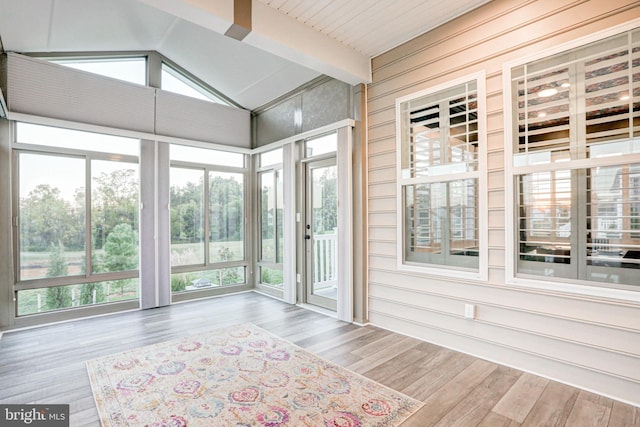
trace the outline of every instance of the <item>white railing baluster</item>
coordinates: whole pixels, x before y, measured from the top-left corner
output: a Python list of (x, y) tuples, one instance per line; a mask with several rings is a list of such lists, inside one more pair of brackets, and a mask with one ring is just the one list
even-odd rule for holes
[(337, 279), (337, 263), (338, 259), (337, 248), (337, 234), (335, 229), (333, 234), (314, 235), (314, 248), (313, 252), (314, 270), (314, 287), (317, 289), (322, 289), (334, 286)]

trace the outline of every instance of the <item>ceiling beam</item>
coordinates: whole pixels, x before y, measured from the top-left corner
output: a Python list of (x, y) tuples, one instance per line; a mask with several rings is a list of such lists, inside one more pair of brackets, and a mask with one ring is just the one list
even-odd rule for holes
[(234, 0), (234, 22), (231, 26), (225, 33), (225, 35), (235, 39), (241, 41), (252, 31), (252, 0)]
[[(226, 34), (247, 44), (353, 85), (371, 82), (371, 63), (370, 58), (294, 19), (270, 7), (258, 0), (139, 0), (153, 7), (221, 34)], [(252, 1), (248, 9), (245, 1)], [(247, 24), (247, 16), (251, 16), (251, 20)], [(235, 15), (237, 7), (239, 16)]]

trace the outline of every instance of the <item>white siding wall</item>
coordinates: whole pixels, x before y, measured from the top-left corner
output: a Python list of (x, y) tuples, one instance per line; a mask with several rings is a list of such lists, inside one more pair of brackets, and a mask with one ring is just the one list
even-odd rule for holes
[[(505, 284), (505, 246), (504, 133), (502, 71), (503, 63), (640, 17), (640, 2), (619, 0), (574, 1), (566, 0), (495, 0), (480, 8), (373, 59), (373, 81), (368, 87), (368, 289), (369, 319), (373, 324), (571, 384), (640, 406), (640, 304), (510, 286)], [(395, 99), (480, 70), (486, 70), (487, 98), (488, 249), (489, 283), (465, 281), (397, 271), (396, 218)], [(463, 317), (465, 303), (477, 304), (477, 320), (468, 320)]]

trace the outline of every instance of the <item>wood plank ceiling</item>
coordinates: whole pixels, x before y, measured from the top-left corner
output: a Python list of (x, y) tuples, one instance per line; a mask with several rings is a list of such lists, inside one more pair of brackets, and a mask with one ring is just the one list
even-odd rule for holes
[(419, 35), (488, 2), (487, 0), (358, 0), (259, 0), (259, 1), (300, 22), (370, 57), (374, 57)]

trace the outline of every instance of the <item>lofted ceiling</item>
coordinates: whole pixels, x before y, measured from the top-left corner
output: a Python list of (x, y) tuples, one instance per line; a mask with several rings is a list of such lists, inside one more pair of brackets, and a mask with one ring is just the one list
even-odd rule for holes
[(370, 82), (370, 58), (483, 4), (488, 0), (351, 0), (253, 0), (251, 30), (242, 42), (224, 35), (234, 22), (234, 0), (0, 0), (0, 39), (5, 50), (19, 53), (157, 51), (249, 110), (255, 109), (313, 79), (324, 74), (352, 84)]

